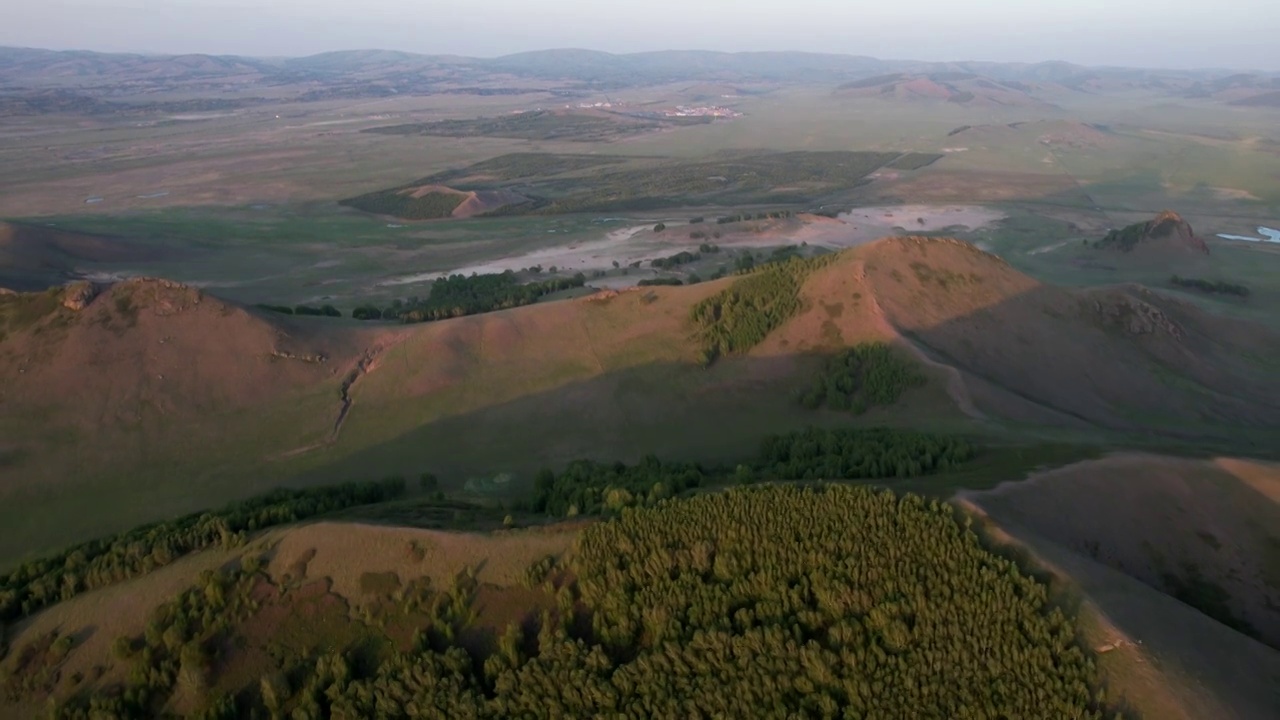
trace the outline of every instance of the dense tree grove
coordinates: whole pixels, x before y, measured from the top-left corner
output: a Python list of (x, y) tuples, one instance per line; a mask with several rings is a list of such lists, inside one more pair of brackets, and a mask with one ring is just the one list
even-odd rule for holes
[(975, 457), (977, 451), (971, 443), (959, 438), (886, 428), (862, 429), (812, 429), (772, 437), (764, 441), (760, 457), (755, 466), (757, 473), (766, 477), (793, 480), (811, 480), (903, 478), (948, 470)]
[(829, 360), (809, 388), (800, 393), (800, 401), (805, 407), (816, 408), (824, 405), (837, 410), (848, 410), (860, 415), (871, 407), (892, 405), (908, 389), (922, 385), (926, 382), (925, 376), (916, 363), (904, 357), (885, 342), (861, 343), (841, 352)]
[(641, 280), (636, 284), (641, 287), (648, 286), (680, 286), (685, 284), (684, 281), (678, 278), (650, 278)]
[[(1076, 644), (1073, 622), (1049, 604), (1045, 587), (983, 549), (972, 532), (960, 527), (948, 505), (853, 487), (803, 488), (777, 486), (710, 495), (634, 512), (584, 531), (573, 566), (584, 603), (593, 610), (593, 634), (602, 648), (583, 646), (567, 664), (580, 668), (582, 679), (552, 696), (570, 714), (618, 713), (633, 717), (1098, 717), (1095, 668)], [(517, 675), (521, 681), (548, 688), (553, 677), (541, 665)]]
[[(284, 674), (264, 676), (257, 691), (241, 695), (239, 709), (216, 697), (203, 715), (209, 719), (258, 709), (261, 717), (367, 719), (452, 718), (1051, 718), (1101, 719), (1105, 710), (1095, 665), (1076, 642), (1074, 620), (1051, 604), (1046, 587), (986, 549), (946, 503), (849, 486), (766, 486), (659, 503), (583, 529), (567, 569), (574, 580), (557, 591), (558, 611), (546, 611), (529, 634), (513, 625), (484, 659), (450, 642), (440, 647), (421, 632), (412, 647), (372, 665), (340, 650), (325, 652)], [(164, 693), (143, 694), (143, 689), (183, 683), (184, 659), (198, 668), (199, 653), (188, 648), (236, 610), (234, 586), (211, 593), (191, 591), (154, 620), (145, 643), (157, 670), (136, 670), (122, 695), (94, 700), (100, 712), (64, 708), (62, 717), (130, 717), (139, 697), (154, 710)]]
[(378, 320), (383, 318), (383, 310), (376, 307), (366, 305), (352, 309), (351, 317), (360, 320)]
[(1194, 289), (1209, 293), (1231, 294), (1241, 297), (1248, 297), (1250, 293), (1249, 287), (1223, 281), (1211, 281), (1198, 278), (1184, 278), (1175, 274), (1171, 278), (1171, 283), (1180, 287)]
[(696, 304), (692, 310), (691, 317), (702, 345), (702, 361), (708, 365), (721, 356), (746, 351), (765, 339), (768, 334), (794, 315), (800, 308), (799, 291), (807, 274), (829, 263), (834, 254), (769, 264), (735, 282), (732, 286)]
[(390, 479), (377, 482), (348, 483), (332, 486), (304, 489), (280, 489), (213, 511), (189, 515), (176, 520), (140, 527), (116, 536), (87, 542), (50, 557), (26, 562), (0, 578), (0, 621), (22, 617), (81, 593), (145, 574), (191, 552), (214, 546), (231, 547), (242, 543), (248, 532), (287, 523), (349, 507), (388, 500), (404, 492), (403, 479)]
[(435, 281), (427, 299), (406, 306), (398, 316), (405, 322), (418, 322), (439, 320), (532, 304), (544, 295), (585, 285), (586, 277), (580, 272), (572, 278), (561, 278), (526, 284), (520, 284), (514, 273), (509, 271), (503, 273), (470, 276), (454, 275)]
[(947, 471), (974, 458), (977, 448), (963, 439), (888, 428), (848, 428), (833, 430), (813, 429), (766, 437), (758, 455), (735, 465), (715, 467), (686, 463), (666, 463), (650, 455), (637, 465), (611, 464), (580, 460), (570, 464), (562, 474), (544, 468), (535, 478), (533, 510), (560, 517), (615, 512), (625, 507), (649, 505), (689, 489), (727, 482), (748, 483), (775, 480), (869, 480), (910, 477)]

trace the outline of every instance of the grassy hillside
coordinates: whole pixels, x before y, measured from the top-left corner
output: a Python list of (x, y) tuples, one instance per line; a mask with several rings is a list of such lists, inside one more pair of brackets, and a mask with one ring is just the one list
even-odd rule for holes
[(0, 489), (0, 522), (11, 529), (0, 541), (4, 558), (36, 548), (49, 548), (149, 520), (166, 518), (243, 494), (260, 484), (268, 474), (256, 471), (271, 454), (328, 438), (339, 415), (339, 387), (363, 350), (362, 336), (302, 320), (266, 319), (193, 289), (159, 280), (134, 280), (114, 285), (77, 311), (64, 305), (68, 293), (57, 291), (0, 298), (0, 376), (3, 380), (0, 426), (6, 481)]
[[(575, 459), (633, 463), (652, 453), (671, 461), (742, 463), (767, 435), (810, 427), (890, 425), (1016, 441), (1103, 441), (1119, 432), (1147, 443), (1194, 441), (1262, 452), (1278, 417), (1276, 375), (1266, 370), (1279, 341), (1257, 326), (1217, 318), (1139, 287), (1076, 292), (1039, 284), (990, 255), (953, 240), (891, 239), (836, 256), (687, 287), (644, 288), (412, 326), (367, 329), (320, 321), (264, 319), (191, 290), (151, 281), (120, 284), (76, 314), (47, 297), (46, 316), (7, 339), (0, 363), (7, 392), (0, 425), (8, 483), (2, 519), (21, 531), (4, 535), (7, 558), (238, 498), (278, 483), (312, 483), (436, 473), (446, 490), (502, 500), (527, 497), (540, 468), (559, 470)], [(835, 353), (865, 342), (888, 342), (926, 378), (903, 385), (897, 399), (857, 415), (838, 409), (809, 409), (799, 401)], [(706, 368), (706, 337), (737, 338)], [(83, 372), (89, 356), (98, 372)], [(774, 289), (770, 276), (788, 280)]]

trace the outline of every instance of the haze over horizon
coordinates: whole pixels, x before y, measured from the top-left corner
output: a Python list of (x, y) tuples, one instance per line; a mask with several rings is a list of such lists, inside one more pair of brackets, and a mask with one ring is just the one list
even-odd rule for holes
[(1072, 62), (1082, 64), (1179, 69), (1216, 67), (1280, 70), (1280, 55), (1273, 46), (1280, 33), (1280, 17), (1269, 0), (1220, 0), (1208, 14), (1203, 3), (1173, 0), (1157, 4), (1148, 0), (1082, 0), (1062, 7), (1023, 3), (1016, 0), (981, 0), (962, 6), (936, 0), (872, 7), (854, 7), (839, 0), (793, 0), (783, 5), (762, 0), (619, 0), (606, 5), (585, 0), (544, 1), (494, 0), (480, 4), (411, 3), (406, 0), (367, 0), (355, 6), (340, 0), (271, 0), (264, 8), (239, 0), (55, 0), (43, 4), (26, 3), (11, 10), (0, 32), (0, 45), (113, 52), (233, 54), (255, 56), (300, 56), (335, 50), (376, 49), (486, 57), (553, 48), (580, 48), (620, 53), (678, 49), (725, 51), (804, 51), (934, 61)]

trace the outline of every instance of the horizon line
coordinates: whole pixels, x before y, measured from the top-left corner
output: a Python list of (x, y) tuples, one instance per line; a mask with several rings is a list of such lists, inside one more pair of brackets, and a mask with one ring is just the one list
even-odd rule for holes
[(798, 50), (714, 50), (695, 48), (673, 48), (620, 53), (584, 47), (552, 47), (494, 55), (470, 55), (454, 53), (434, 53), (375, 47), (356, 47), (328, 50), (298, 55), (259, 55), (238, 53), (149, 51), (141, 50), (96, 50), (81, 48), (58, 49), (45, 47), (0, 44), (0, 50), (18, 50), (59, 53), (171, 58), (189, 56), (200, 56), (218, 58), (240, 58), (258, 60), (301, 60), (334, 54), (372, 52), (391, 53), (426, 58), (458, 58), (471, 60), (492, 61), (524, 55), (560, 52), (578, 52), (617, 57), (687, 53), (734, 56), (739, 55), (795, 55), (834, 58), (867, 59), (891, 63), (948, 64), (962, 65), (975, 64), (1018, 66), (1063, 65), (1084, 69), (1109, 70), (1134, 70), (1176, 72), (1248, 72), (1280, 76), (1280, 69), (1275, 70), (1222, 66), (1205, 66), (1178, 68), (1108, 64), (1085, 64), (1061, 59), (1029, 60), (989, 60), (973, 59), (923, 60), (911, 58), (889, 58), (863, 54)]

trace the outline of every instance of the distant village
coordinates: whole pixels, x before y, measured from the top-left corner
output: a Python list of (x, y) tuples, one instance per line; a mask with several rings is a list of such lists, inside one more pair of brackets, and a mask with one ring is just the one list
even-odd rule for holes
[[(706, 106), (697, 106), (679, 105), (672, 109), (644, 112), (644, 116), (675, 117), (699, 117), (732, 118), (742, 117), (742, 113), (726, 107), (712, 105)], [(608, 101), (578, 103), (576, 109), (621, 110), (627, 107), (626, 103)], [(565, 105), (565, 109), (574, 109), (572, 105)]]

